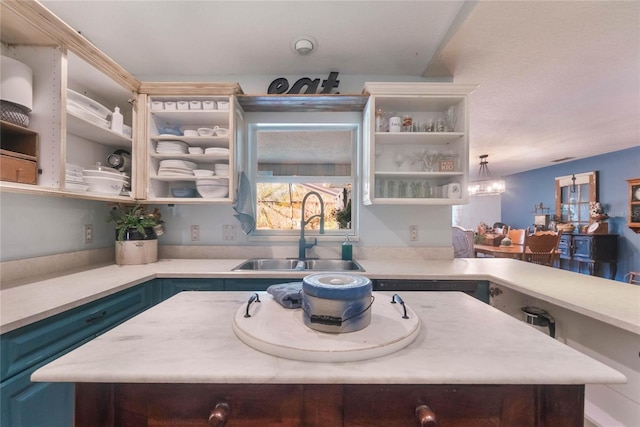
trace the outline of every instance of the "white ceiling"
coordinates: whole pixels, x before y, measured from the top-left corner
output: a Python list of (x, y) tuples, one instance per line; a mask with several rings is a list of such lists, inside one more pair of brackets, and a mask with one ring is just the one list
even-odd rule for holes
[[(441, 78), (443, 69), (457, 83), (471, 83), (480, 85), (471, 97), (471, 175), (476, 174), (479, 154), (489, 154), (490, 169), (494, 177), (551, 165), (552, 160), (567, 157), (582, 158), (640, 145), (640, 1), (406, 1), (82, 1), (50, 0), (41, 2), (136, 77), (186, 75), (196, 77), (223, 75), (316, 75), (338, 70), (343, 75), (395, 76), (408, 81)], [(293, 54), (292, 41), (306, 33), (317, 40), (317, 50), (305, 57)]]

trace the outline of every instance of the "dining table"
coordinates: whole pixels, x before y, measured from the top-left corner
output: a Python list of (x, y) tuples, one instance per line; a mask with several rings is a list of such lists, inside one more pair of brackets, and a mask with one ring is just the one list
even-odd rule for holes
[(493, 246), (494, 245), (474, 244), (474, 253), (476, 257), (480, 254), (483, 254), (487, 256), (496, 257), (509, 258), (522, 259), (525, 251), (524, 246), (515, 244), (507, 246), (503, 245)]
[[(527, 261), (526, 256), (525, 258), (526, 253), (531, 253), (530, 249), (522, 245), (514, 244), (508, 246), (502, 245), (494, 246), (490, 245), (474, 244), (474, 256), (478, 258), (478, 254), (482, 254), (485, 256), (499, 258), (510, 258)], [(559, 259), (561, 252), (556, 249), (552, 266), (559, 267)]]

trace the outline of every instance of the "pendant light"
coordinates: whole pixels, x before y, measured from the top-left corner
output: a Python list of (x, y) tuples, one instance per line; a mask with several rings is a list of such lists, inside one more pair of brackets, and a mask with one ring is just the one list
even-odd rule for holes
[(480, 155), (480, 163), (478, 177), (477, 181), (470, 182), (468, 189), (469, 196), (480, 196), (497, 195), (503, 193), (505, 190), (505, 181), (501, 179), (492, 179), (488, 166), (488, 154)]

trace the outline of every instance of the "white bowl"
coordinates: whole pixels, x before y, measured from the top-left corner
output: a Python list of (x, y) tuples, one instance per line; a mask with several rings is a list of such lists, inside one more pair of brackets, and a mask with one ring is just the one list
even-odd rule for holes
[(72, 191), (83, 192), (87, 191), (89, 187), (89, 184), (85, 182), (67, 181), (69, 180), (65, 181), (65, 189)]
[(197, 170), (193, 170), (193, 174), (197, 177), (208, 177), (213, 176), (214, 172), (215, 171), (204, 169), (195, 169)]
[(214, 129), (212, 128), (208, 128), (204, 127), (202, 128), (198, 128), (197, 131), (200, 136), (213, 136), (214, 132)]
[(204, 186), (220, 186), (220, 185), (229, 187), (228, 186), (229, 182), (229, 179), (224, 177), (210, 176), (212, 177), (199, 177), (197, 180), (197, 185)]
[(204, 152), (203, 148), (201, 147), (188, 147), (188, 152), (191, 154), (203, 154)]
[(124, 184), (124, 180), (118, 180), (114, 179), (95, 176), (85, 176), (85, 180), (89, 185), (89, 191), (97, 193), (115, 195), (119, 195), (122, 190)]
[(185, 137), (195, 137), (199, 136), (198, 131), (196, 130), (184, 130), (183, 134), (184, 134)]
[(214, 131), (216, 136), (224, 137), (229, 135), (229, 130), (225, 128), (221, 128), (216, 126), (214, 129)]
[(220, 185), (197, 185), (197, 190), (199, 194), (200, 194), (202, 198), (217, 198), (226, 197), (229, 192), (228, 186)]
[(229, 174), (229, 165), (225, 164), (215, 164), (214, 166), (215, 174), (219, 176), (228, 176)]

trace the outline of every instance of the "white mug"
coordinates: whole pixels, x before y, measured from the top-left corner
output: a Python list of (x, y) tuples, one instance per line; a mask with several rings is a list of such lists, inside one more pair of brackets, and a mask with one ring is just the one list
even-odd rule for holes
[(461, 198), (461, 188), (460, 183), (451, 183), (446, 186), (446, 193), (448, 194), (445, 196), (451, 199), (457, 199)]
[(402, 119), (398, 116), (394, 116), (389, 119), (389, 132), (401, 132)]

